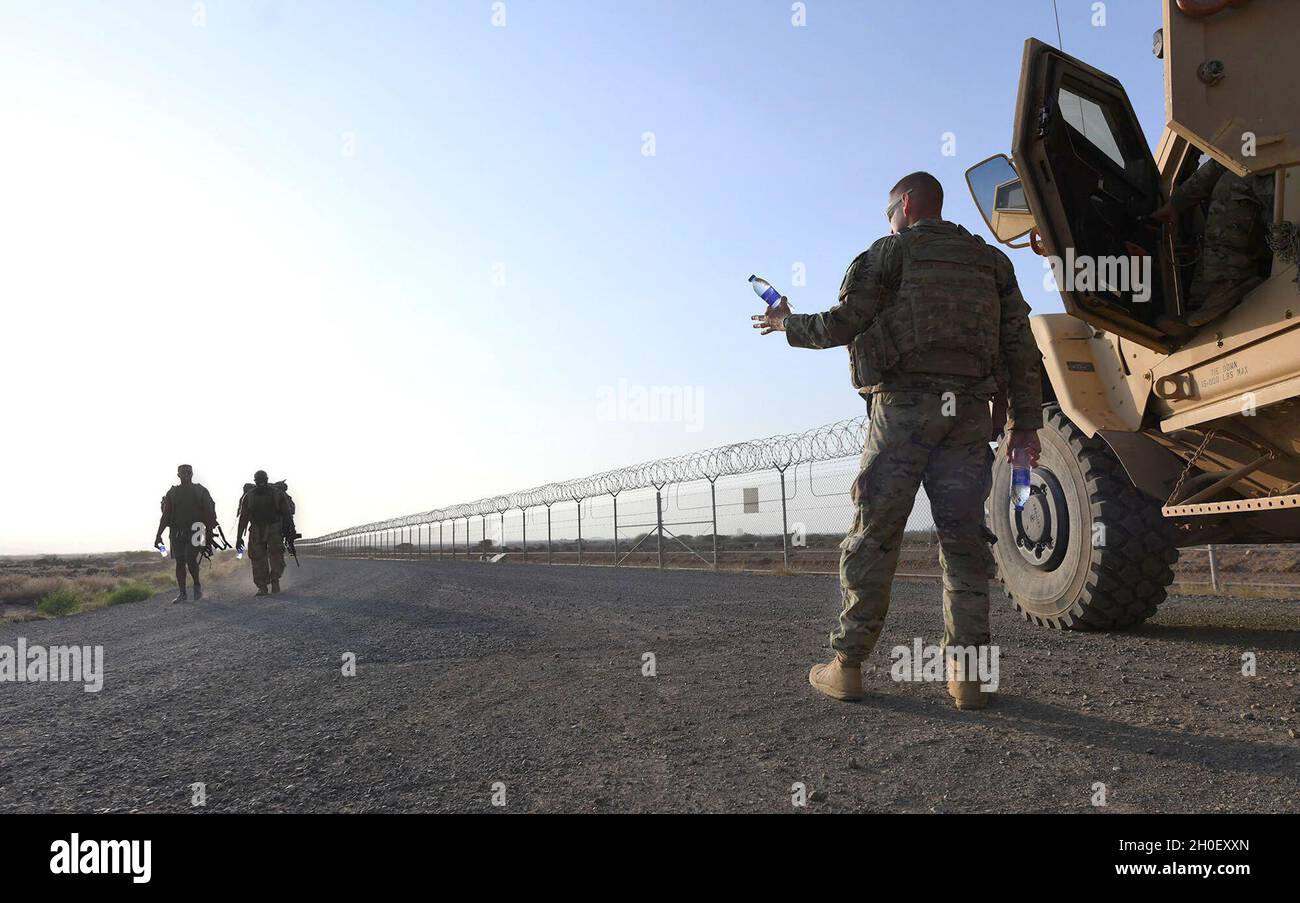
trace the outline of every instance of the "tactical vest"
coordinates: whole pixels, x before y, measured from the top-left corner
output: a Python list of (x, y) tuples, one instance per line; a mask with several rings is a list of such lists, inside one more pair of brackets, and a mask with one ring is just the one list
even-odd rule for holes
[(164, 506), (169, 497), (171, 501), (171, 520), (169, 527), (174, 531), (189, 532), (196, 521), (206, 524), (215, 522), (215, 510), (210, 495), (201, 484), (191, 483), (171, 487), (164, 499)]
[(262, 525), (271, 524), (281, 519), (281, 507), (279, 501), (279, 491), (273, 485), (255, 487), (244, 496), (242, 510), (251, 523)]
[(995, 371), (999, 348), (1000, 304), (993, 255), (983, 241), (959, 226), (956, 232), (911, 231), (899, 234), (900, 275), (897, 293), (885, 302), (870, 327), (852, 342), (856, 388), (870, 388), (892, 373), (921, 373), (983, 378)]

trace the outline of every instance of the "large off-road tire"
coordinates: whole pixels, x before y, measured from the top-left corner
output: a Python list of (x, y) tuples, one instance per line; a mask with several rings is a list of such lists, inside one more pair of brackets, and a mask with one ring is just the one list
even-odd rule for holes
[(997, 455), (988, 507), (990, 526), (998, 540), (993, 546), (999, 577), (1013, 605), (1028, 621), (1058, 629), (1120, 629), (1142, 622), (1155, 613), (1173, 579), (1172, 565), (1179, 560), (1172, 523), (1161, 515), (1161, 503), (1136, 490), (1119, 461), (1100, 436), (1089, 440), (1055, 405), (1044, 409), (1044, 427), (1039, 434), (1043, 453), (1033, 473), (1031, 496), (1023, 511), (1016, 513), (1009, 499), (1010, 466), (1003, 455)]

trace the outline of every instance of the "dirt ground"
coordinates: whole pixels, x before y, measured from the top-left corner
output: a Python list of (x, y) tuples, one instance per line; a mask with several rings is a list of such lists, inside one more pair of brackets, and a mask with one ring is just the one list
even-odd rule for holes
[[(938, 684), (891, 680), (889, 648), (941, 636), (939, 586), (932, 580), (899, 580), (885, 636), (864, 672), (869, 694), (861, 704), (838, 703), (816, 695), (807, 684), (808, 665), (826, 657), (826, 637), (839, 606), (833, 578), (501, 564), (306, 559), (286, 576), (286, 595), (255, 599), (246, 573), (214, 582), (202, 604), (170, 605), (167, 596), (54, 620), (0, 624), (0, 643), (103, 645), (106, 677), (102, 692), (86, 693), (80, 684), (0, 683), (0, 811), (190, 811), (193, 784), (205, 784), (207, 811), (506, 811), (1300, 812), (1300, 604), (1295, 600), (1176, 597), (1140, 630), (1122, 634), (1051, 632), (1025, 624), (995, 593), (992, 625), (1002, 653), (1000, 697), (984, 712), (958, 712)], [(1258, 674), (1242, 676), (1242, 654), (1254, 653)], [(797, 782), (810, 794), (806, 807), (792, 805)], [(642, 676), (644, 654), (653, 653), (657, 676)], [(348, 654), (356, 655), (355, 677), (340, 672)], [(1104, 783), (1106, 807), (1090, 804)]]

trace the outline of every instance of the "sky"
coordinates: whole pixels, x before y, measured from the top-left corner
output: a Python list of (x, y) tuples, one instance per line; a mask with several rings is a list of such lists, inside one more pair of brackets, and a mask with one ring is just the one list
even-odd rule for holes
[[(905, 173), (926, 168), (946, 186), (945, 216), (990, 237), (964, 186), (964, 169), (1009, 147), (1023, 40), (1058, 38), (1051, 0), (692, 0), (428, 0), (405, 2), (123, 0), (2, 2), (0, 13), (0, 310), (3, 316), (0, 555), (147, 549), (178, 463), (192, 464), (231, 536), (239, 490), (257, 468), (289, 481), (306, 536), (741, 440), (801, 430), (865, 413), (848, 380), (846, 351), (799, 351), (749, 328), (759, 304), (745, 280), (754, 272), (771, 280), (801, 313), (832, 307), (846, 265), (885, 232), (887, 190)], [(1161, 13), (1157, 0), (1058, 0), (1063, 48), (1123, 80), (1153, 147), (1164, 121), (1161, 66), (1149, 49)], [(1013, 250), (1022, 290), (1037, 314), (1062, 310), (1036, 256)], [(653, 388), (681, 404), (640, 406)]]

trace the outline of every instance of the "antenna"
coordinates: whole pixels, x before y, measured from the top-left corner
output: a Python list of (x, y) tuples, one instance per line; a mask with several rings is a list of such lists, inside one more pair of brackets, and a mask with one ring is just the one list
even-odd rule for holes
[(1060, 26), (1059, 11), (1057, 4), (1057, 0), (1052, 0), (1058, 38), (1058, 49), (1064, 52)]

